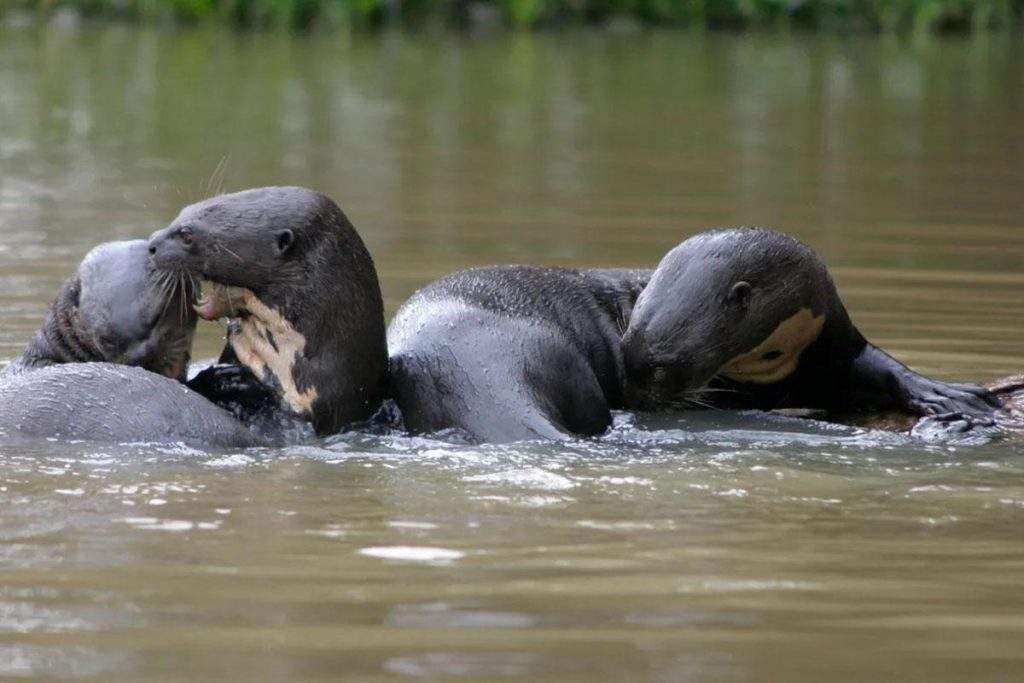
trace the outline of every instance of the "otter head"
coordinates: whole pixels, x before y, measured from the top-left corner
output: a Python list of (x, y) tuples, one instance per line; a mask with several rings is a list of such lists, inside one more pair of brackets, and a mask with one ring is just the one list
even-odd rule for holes
[(636, 303), (623, 341), (628, 401), (641, 409), (699, 404), (699, 392), (713, 378), (722, 377), (741, 382), (768, 384), (785, 379), (795, 370), (801, 353), (819, 337), (833, 301), (839, 300), (826, 269), (812, 250), (787, 235), (766, 229), (744, 228), (702, 233), (683, 242), (663, 258)]
[(301, 242), (315, 242), (323, 227), (318, 219), (323, 196), (311, 191), (294, 188), (260, 188), (211, 198), (185, 207), (168, 227), (154, 233), (149, 240), (149, 251), (157, 268), (172, 272), (187, 272), (218, 284), (251, 290), (258, 295), (281, 284), (293, 283), (301, 274), (301, 259), (293, 257)]
[(199, 284), (186, 276), (177, 277), (155, 270), (150, 262), (145, 239), (102, 244), (90, 251), (79, 267), (77, 274), (79, 285), (78, 310), (83, 326), (106, 361), (136, 366), (176, 379), (184, 379), (190, 357), (190, 350), (196, 324), (196, 315), (192, 308)]
[(152, 269), (145, 240), (103, 243), (90, 251), (80, 264), (75, 274), (64, 283), (48, 312), (43, 326), (28, 345), (22, 357), (11, 365), (15, 372), (53, 364), (81, 362), (107, 362), (137, 366), (175, 379), (184, 380), (197, 316), (192, 309), (197, 289), (196, 283), (189, 278), (172, 276)]
[(153, 234), (148, 244), (154, 266), (169, 272), (186, 272), (213, 283), (212, 291), (196, 309), (205, 319), (236, 318), (229, 327), (229, 343), (239, 361), (279, 394), (291, 410), (311, 417), (318, 433), (333, 432), (350, 421), (368, 416), (381, 400), (386, 370), (382, 299), (372, 259), (346, 216), (332, 200), (319, 192), (299, 187), (266, 187), (213, 197), (184, 208), (169, 226)]

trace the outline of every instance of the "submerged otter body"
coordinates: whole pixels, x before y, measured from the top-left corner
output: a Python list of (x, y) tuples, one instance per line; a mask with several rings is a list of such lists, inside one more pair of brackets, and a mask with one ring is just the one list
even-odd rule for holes
[(187, 368), (196, 316), (191, 307), (196, 285), (188, 278), (152, 271), (145, 240), (106, 243), (92, 250), (61, 288), (42, 325), (20, 358), (9, 364), (0, 380), (0, 432), (30, 436), (113, 442), (182, 442), (226, 447), (256, 445), (259, 441), (227, 413), (181, 384)]
[(301, 187), (266, 187), (219, 196), (186, 207), (169, 226), (153, 234), (148, 245), (156, 267), (173, 272), (183, 271), (214, 284), (211, 294), (197, 307), (205, 319), (230, 318), (227, 347), (219, 365), (201, 372), (189, 385), (248, 422), (268, 420), (291, 424), (295, 418), (310, 422), (318, 435), (332, 434), (372, 415), (384, 400), (387, 377), (387, 360), (382, 299), (373, 262), (357, 232), (339, 207), (326, 195)]
[(591, 435), (606, 431), (611, 421), (609, 409), (621, 406), (624, 371), (619, 339), (649, 272), (629, 270), (579, 270), (525, 266), (506, 266), (476, 269), (452, 274), (415, 293), (400, 309), (388, 329), (392, 393), (411, 432), (426, 433), (454, 429), (476, 441), (489, 442), (566, 438), (574, 434)]
[(852, 323), (824, 264), (810, 248), (787, 235), (767, 229), (743, 228), (702, 233), (686, 241), (665, 255), (639, 299), (623, 339), (629, 391), (634, 405), (657, 409), (685, 406), (708, 406), (730, 408), (820, 408), (836, 415), (892, 411), (918, 416), (954, 413), (980, 417), (991, 415), (1000, 403), (984, 387), (950, 384), (920, 376), (867, 341)]

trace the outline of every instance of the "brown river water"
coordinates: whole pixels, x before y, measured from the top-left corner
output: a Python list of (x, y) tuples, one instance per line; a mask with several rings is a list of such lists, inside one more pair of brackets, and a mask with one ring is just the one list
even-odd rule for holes
[[(409, 437), (353, 434), (279, 450), (210, 453), (179, 448), (0, 441), (0, 678), (141, 681), (866, 681), (1014, 681), (1024, 679), (1024, 440), (1010, 438), (978, 447), (924, 445), (898, 435), (748, 414), (694, 413), (672, 417), (621, 414), (610, 435), (568, 444), (471, 447)], [(830, 264), (855, 321), (870, 338), (922, 372), (949, 379), (982, 380), (1024, 370), (1024, 44), (1018, 35), (952, 39), (626, 33), (460, 36), (299, 37), (87, 27), (0, 28), (0, 360), (19, 354), (60, 283), (94, 243), (145, 235), (167, 223), (181, 206), (217, 190), (269, 184), (304, 184), (329, 192), (345, 208), (376, 258), (390, 314), (416, 287), (452, 270), (480, 264), (651, 265), (684, 236), (713, 225), (767, 224), (793, 232), (817, 248)], [(204, 323), (196, 357), (216, 354), (222, 331)]]

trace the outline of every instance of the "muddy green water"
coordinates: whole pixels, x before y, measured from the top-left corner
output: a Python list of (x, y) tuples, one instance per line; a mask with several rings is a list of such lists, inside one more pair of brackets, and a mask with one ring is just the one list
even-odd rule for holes
[[(1024, 679), (1024, 443), (1009, 440), (980, 447), (928, 447), (898, 436), (746, 415), (694, 414), (677, 418), (621, 415), (608, 437), (571, 444), (471, 448), (422, 439), (352, 435), (279, 451), (203, 453), (185, 449), (0, 441), (0, 678), (148, 681), (914, 681), (1012, 681)], [(278, 183), (307, 184), (329, 192), (346, 208), (376, 258), (390, 311), (425, 281), (469, 265), (513, 261), (573, 265), (650, 265), (684, 236), (712, 225), (765, 223), (792, 231), (818, 248), (833, 268), (853, 318), (870, 337), (922, 371), (946, 378), (985, 379), (1024, 370), (1024, 44), (1016, 37), (940, 40), (578, 33), (463, 39), (446, 36), (311, 39), (87, 27), (76, 30), (0, 29), (0, 359), (16, 355), (39, 323), (46, 304), (82, 255), (98, 241), (146, 235), (171, 220), (179, 207), (214, 190)], [(215, 354), (221, 332), (206, 325), (196, 355)]]

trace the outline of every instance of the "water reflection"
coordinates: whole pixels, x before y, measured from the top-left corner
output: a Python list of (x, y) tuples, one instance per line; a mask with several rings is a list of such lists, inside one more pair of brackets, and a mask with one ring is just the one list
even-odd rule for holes
[[(397, 680), (778, 681), (997, 680), (1022, 667), (1024, 444), (1011, 440), (974, 447), (917, 444), (904, 436), (784, 418), (709, 413), (672, 417), (618, 415), (610, 435), (571, 443), (476, 447), (393, 435), (350, 434), (283, 450), (206, 452), (168, 447), (111, 447), (2, 440), (0, 463), (0, 675), (43, 678), (86, 677), (140, 680)], [(1024, 137), (1019, 122), (1024, 46), (1005, 35), (951, 41), (645, 33), (625, 36), (575, 32), (490, 37), (288, 37), (87, 27), (81, 30), (0, 30), (0, 359), (19, 354), (61, 281), (94, 243), (148, 234), (221, 183), (228, 189), (273, 183), (311, 184), (336, 196), (364, 235), (378, 264), (389, 311), (426, 280), (468, 265), (512, 261), (574, 265), (650, 265), (684, 236), (713, 224), (763, 223), (795, 231), (823, 253), (861, 330), (919, 369), (942, 377), (984, 379), (1022, 370)], [(196, 355), (217, 353), (221, 331), (207, 325)]]

